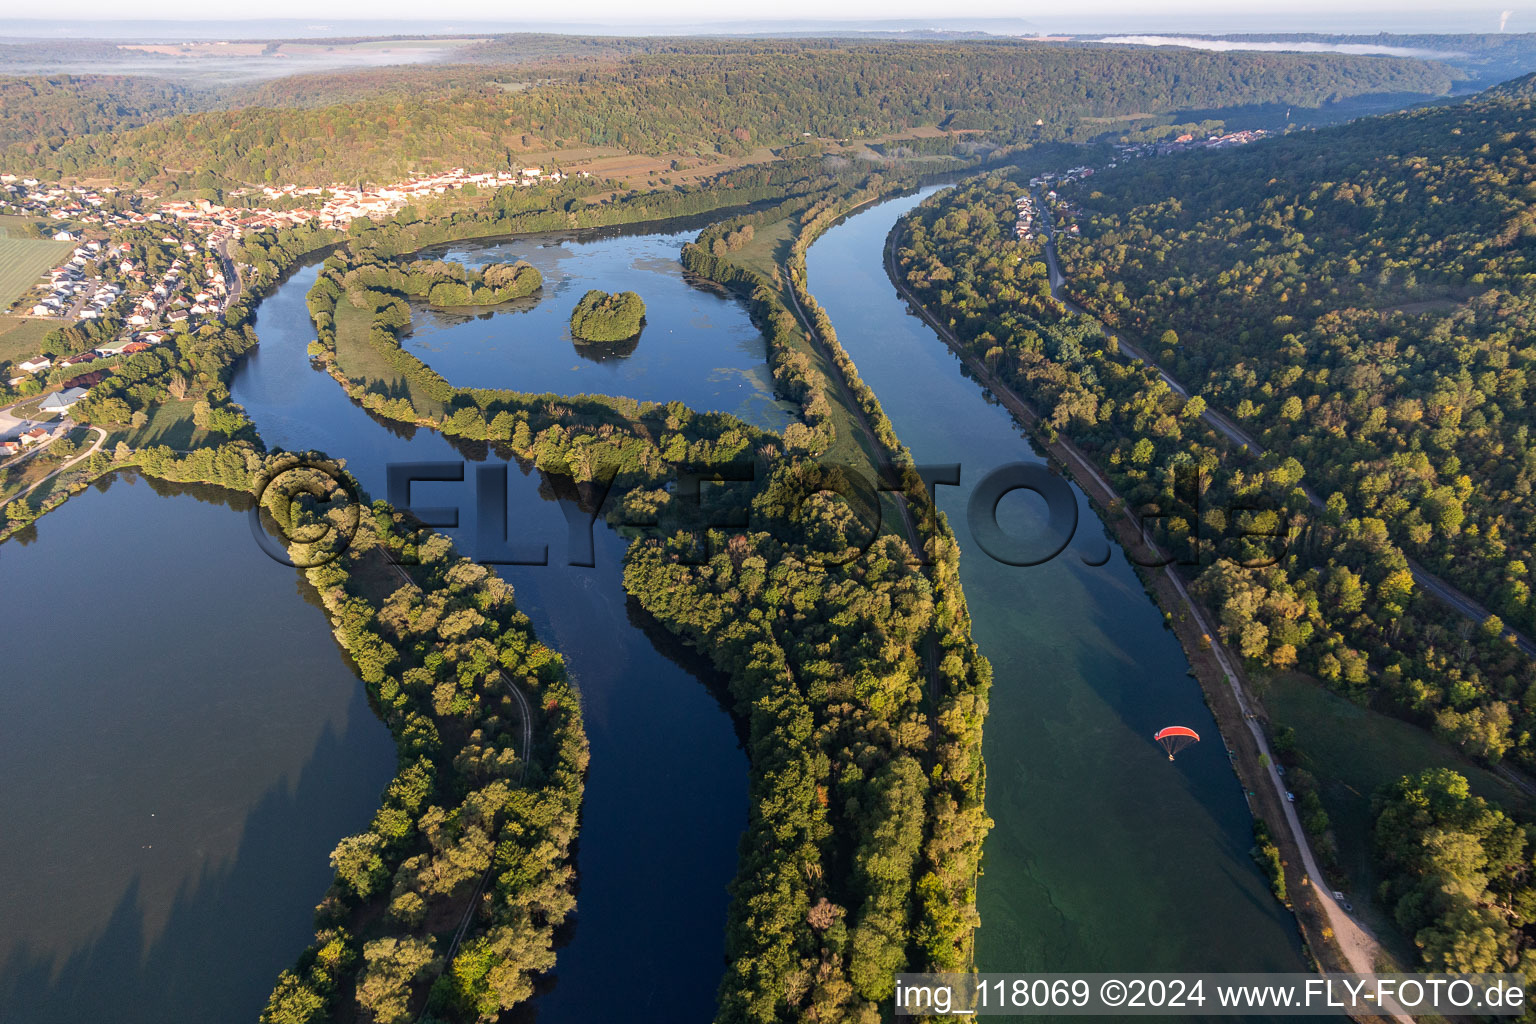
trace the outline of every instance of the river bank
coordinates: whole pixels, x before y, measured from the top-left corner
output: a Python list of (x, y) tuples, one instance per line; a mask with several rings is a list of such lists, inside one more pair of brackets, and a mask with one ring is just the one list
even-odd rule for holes
[[(1169, 556), (1146, 537), (1122, 499), (1098, 469), (1070, 440), (1058, 433), (1041, 430), (1038, 411), (1006, 385), (912, 294), (896, 271), (894, 253), (901, 229), (899, 223), (888, 236), (884, 260), (887, 274), (899, 292), (984, 387), (1029, 428), (1033, 438), (1091, 499), (1101, 518), (1127, 551), (1143, 551), (1151, 557), (1138, 560), (1136, 572), (1179, 640), (1216, 720), (1254, 815), (1265, 823), (1279, 847), (1286, 876), (1287, 899), (1312, 955), (1325, 972), (1368, 972), (1374, 970), (1380, 947), (1373, 937), (1343, 915), (1330, 896), (1319, 894), (1312, 878), (1321, 872), (1307, 869), (1313, 857), (1293, 812), (1281, 798), (1272, 758), (1246, 709), (1247, 680), (1237, 662), (1223, 657), (1201, 610), (1177, 576)], [(1159, 571), (1139, 563), (1167, 561)]]
[[(1070, 486), (1080, 525), (1067, 549), (1047, 563), (1024, 569), (991, 559), (976, 542), (966, 509), (980, 482), (1006, 467), (1043, 461), (1014, 414), (987, 395), (891, 285), (880, 257), (892, 225), (936, 189), (924, 189), (857, 212), (826, 231), (807, 253), (808, 286), (837, 330), (839, 343), (919, 466), (961, 465), (959, 485), (937, 487), (936, 502), (960, 538), (959, 570), (977, 644), (994, 668), (983, 747), (987, 768), (986, 810), (992, 821), (977, 882), (976, 966), (983, 971), (1122, 970), (1305, 970), (1298, 931), (1248, 853), (1254, 842), (1252, 819), (1187, 660), (1109, 533), (1098, 527), (1087, 496)], [(1008, 535), (1035, 535), (1045, 527), (1043, 507), (1021, 495), (998, 504), (998, 523)], [(1148, 738), (1167, 723), (1185, 724), (1213, 738), (1171, 763)]]

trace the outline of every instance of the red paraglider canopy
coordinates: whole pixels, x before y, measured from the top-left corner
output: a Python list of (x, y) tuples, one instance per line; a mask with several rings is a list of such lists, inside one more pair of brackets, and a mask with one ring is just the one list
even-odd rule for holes
[(1170, 761), (1174, 759), (1175, 754), (1189, 745), (1199, 742), (1200, 736), (1190, 728), (1179, 726), (1165, 727), (1154, 735), (1154, 741), (1164, 748), (1168, 755)]

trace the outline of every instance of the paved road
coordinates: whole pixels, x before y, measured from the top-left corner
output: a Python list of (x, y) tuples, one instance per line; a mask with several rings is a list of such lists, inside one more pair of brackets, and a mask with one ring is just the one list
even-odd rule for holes
[(226, 288), (226, 298), (220, 310), (221, 315), (227, 312), (230, 307), (238, 301), (243, 291), (243, 284), (238, 267), (228, 253), (228, 246), (229, 240), (226, 236), (218, 245), (215, 250), (222, 261)]
[[(1489, 618), (1490, 612), (1473, 598), (1410, 558), (1408, 566), (1416, 583), (1426, 592), (1461, 615), (1480, 623)], [(1056, 253), (1054, 227), (1047, 205), (1037, 202), (1045, 229), (1045, 250), (1052, 294), (1070, 311), (1086, 315), (1092, 315), (1069, 299), (1065, 293), (1066, 279), (1060, 268)], [(1203, 415), (1204, 421), (1238, 447), (1245, 448), (1257, 458), (1266, 452), (1258, 442), (1227, 417), (1208, 405)], [(1107, 335), (1115, 340), (1120, 351), (1154, 369), (1169, 386), (1181, 396), (1188, 397), (1190, 393), (1185, 386), (1160, 366), (1138, 345), (1105, 328)], [(1505, 632), (1527, 656), (1536, 657), (1536, 642), (1523, 633), (1506, 625)], [(1303, 485), (1303, 490), (1310, 504), (1319, 510), (1324, 507), (1323, 499), (1309, 486)]]
[(0, 509), (12, 502), (26, 497), (49, 480), (72, 467), (76, 464), (98, 451), (108, 436), (106, 431), (99, 427), (91, 427), (91, 431), (98, 436), (91, 447), (68, 461), (62, 464), (56, 469), (35, 482), (29, 487), (3, 502), (0, 502)]

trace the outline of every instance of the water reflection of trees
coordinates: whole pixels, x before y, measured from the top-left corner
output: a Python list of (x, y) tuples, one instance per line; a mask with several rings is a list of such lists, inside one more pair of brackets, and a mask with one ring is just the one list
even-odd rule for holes
[(615, 342), (587, 343), (573, 339), (573, 348), (581, 358), (599, 364), (614, 363), (625, 359), (634, 354), (638, 347), (643, 329), (630, 339)]

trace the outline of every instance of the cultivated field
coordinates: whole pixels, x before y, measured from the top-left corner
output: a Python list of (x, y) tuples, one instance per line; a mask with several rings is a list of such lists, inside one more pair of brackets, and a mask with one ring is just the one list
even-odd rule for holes
[(0, 225), (0, 312), (5, 309), (32, 286), (51, 268), (59, 263), (74, 247), (73, 243), (18, 238), (13, 236)]

